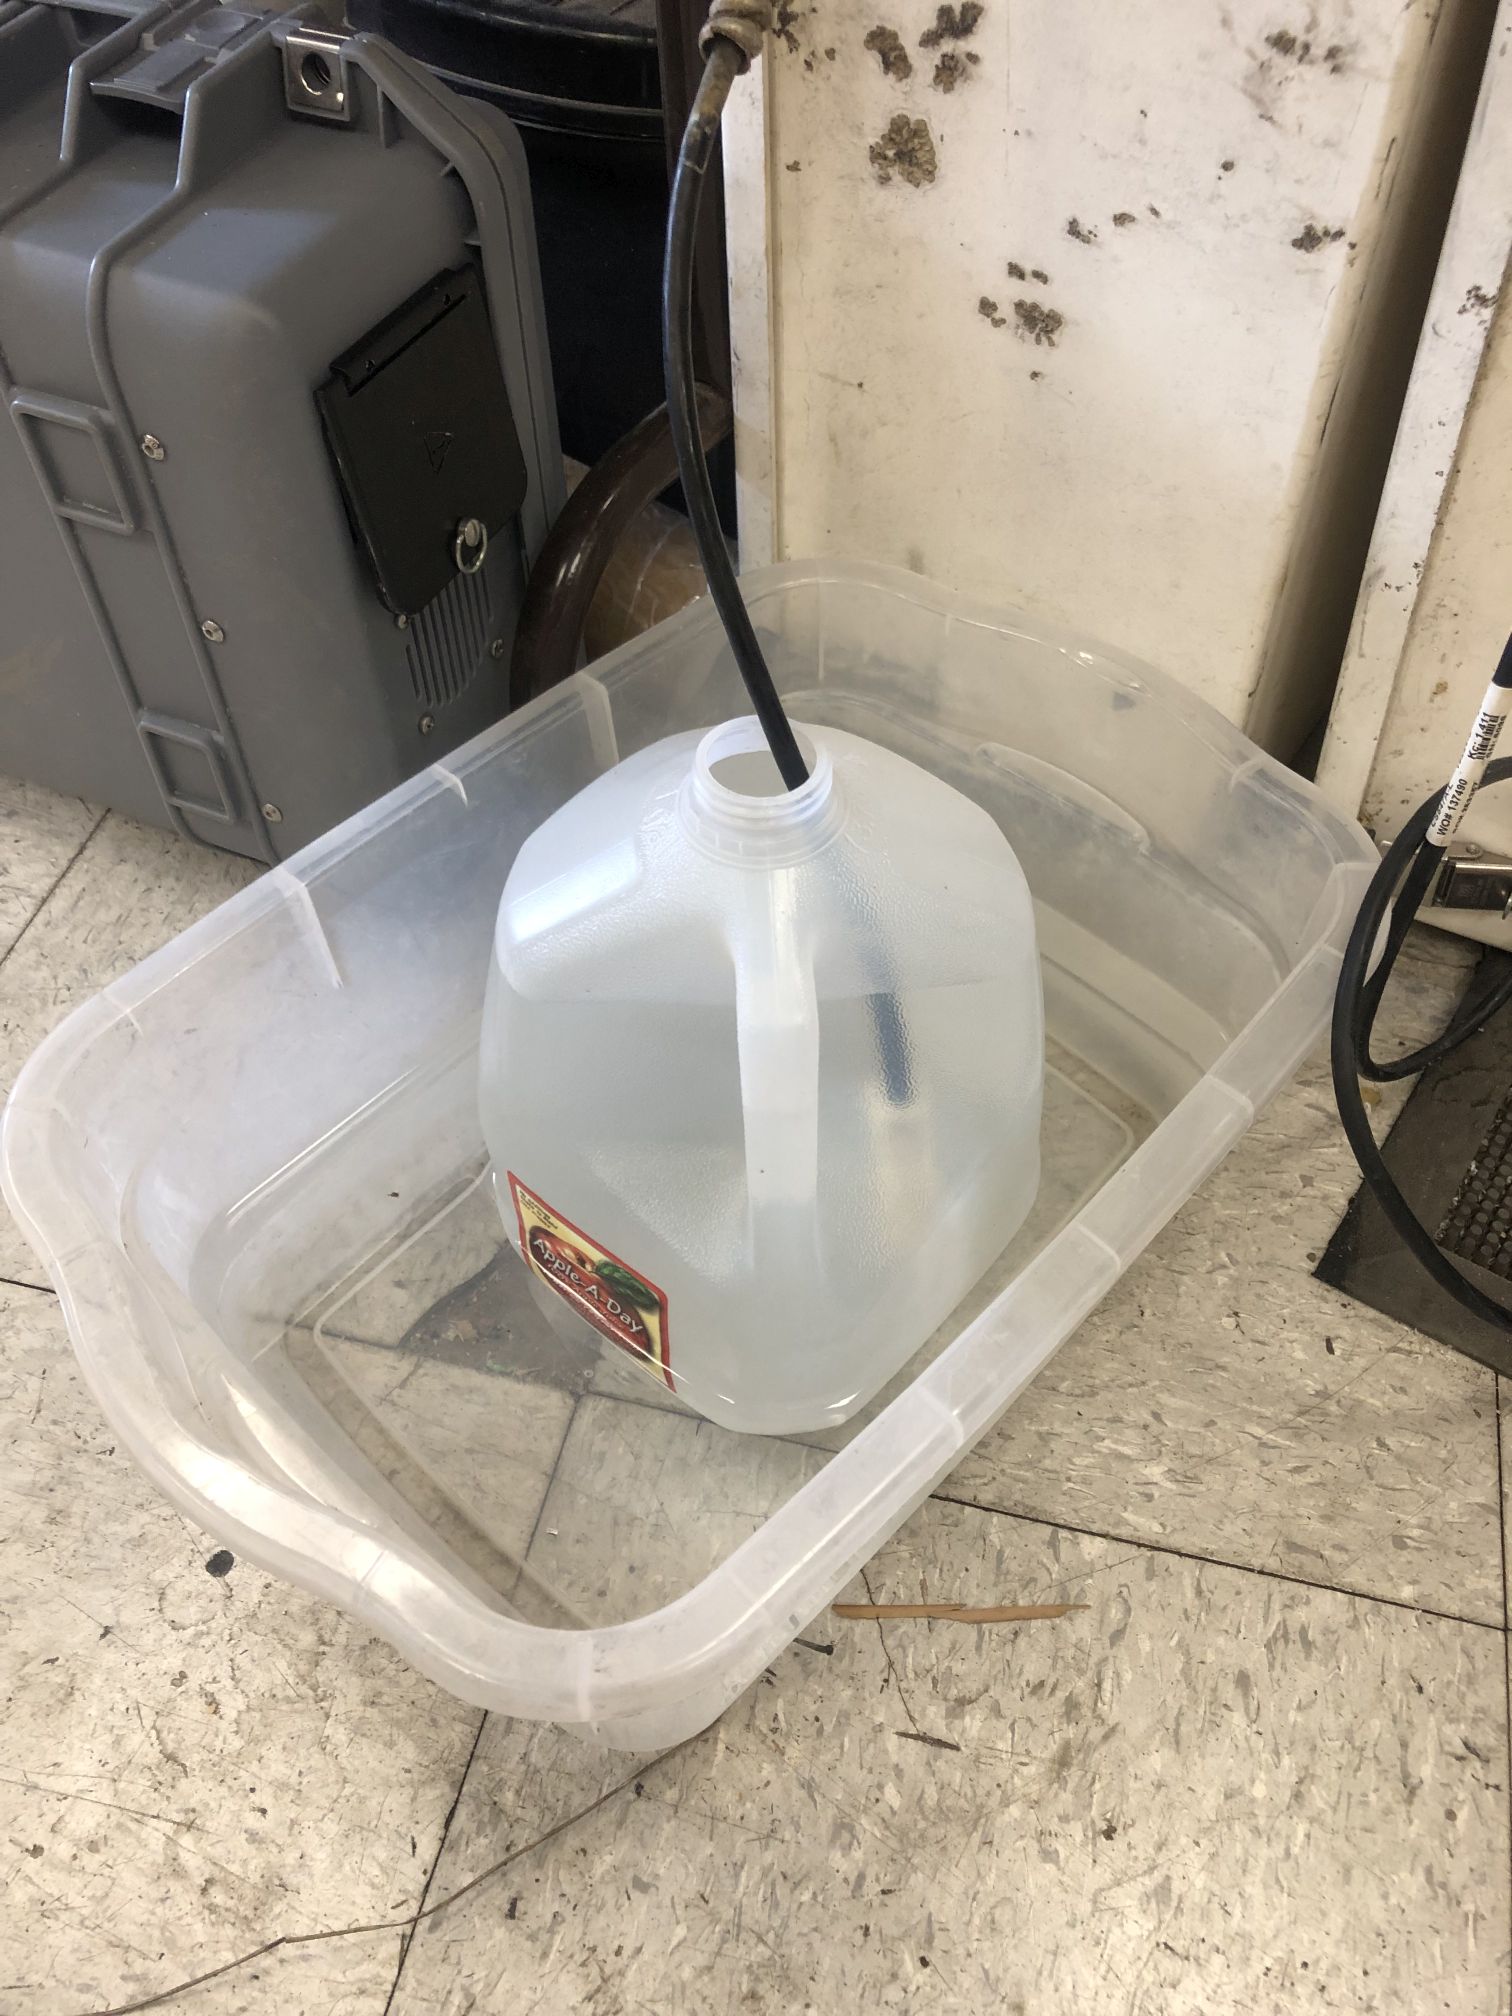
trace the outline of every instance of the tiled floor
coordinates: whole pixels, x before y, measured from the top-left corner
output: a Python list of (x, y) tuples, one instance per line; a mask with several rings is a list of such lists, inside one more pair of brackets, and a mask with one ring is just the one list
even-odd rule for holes
[[(867, 1571), (878, 1600), (973, 1588), (1025, 1600), (1064, 1592), (1089, 1606), (1057, 1624), (999, 1628), (831, 1621), (705, 1734), (662, 1759), (600, 1755), (568, 1737), (463, 1709), (339, 1614), (239, 1563), (224, 1580), (206, 1575), (207, 1542), (123, 1459), (76, 1374), (57, 1303), (15, 1229), (0, 1221), (0, 1842), (0, 2013), (57, 2016), (149, 2005), (201, 2016), (464, 2016), (464, 2012), (946, 2011), (1202, 2016), (1307, 2010), (1507, 2013), (1512, 1999), (1504, 1473), (1512, 1478), (1512, 1441), (1491, 1374), (1320, 1286), (1309, 1272), (1354, 1183), (1316, 1059), (1006, 1417)], [(66, 1008), (244, 882), (250, 870), (118, 820), (0, 781), (0, 1088)], [(1432, 1024), (1465, 970), (1461, 947), (1426, 935), (1414, 944), (1396, 1017), (1401, 1036)], [(572, 1432), (594, 1434), (591, 1397)]]

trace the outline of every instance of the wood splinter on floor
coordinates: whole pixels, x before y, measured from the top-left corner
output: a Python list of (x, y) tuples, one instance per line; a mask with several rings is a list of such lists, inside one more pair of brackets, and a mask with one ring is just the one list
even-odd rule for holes
[(836, 1602), (831, 1607), (834, 1615), (854, 1620), (878, 1620), (919, 1618), (970, 1623), (1001, 1623), (1058, 1619), (1075, 1610), (1085, 1610), (1091, 1606), (1082, 1603), (971, 1606), (959, 1604), (930, 1602), (908, 1603), (858, 1603)]

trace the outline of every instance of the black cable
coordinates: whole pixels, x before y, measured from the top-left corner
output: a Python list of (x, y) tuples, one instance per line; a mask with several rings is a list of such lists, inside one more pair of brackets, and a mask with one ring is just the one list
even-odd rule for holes
[[(793, 791), (808, 779), (808, 768), (756, 638), (719, 521), (696, 422), (696, 381), (692, 337), (692, 270), (699, 206), (722, 112), (733, 82), (746, 66), (746, 54), (716, 30), (683, 136), (671, 192), (663, 278), (663, 354), (668, 413), (682, 487), (707, 581), (753, 707), (786, 788)], [(885, 987), (869, 997), (887, 1098), (895, 1107), (909, 1103), (914, 1093), (908, 1036), (897, 997)]]
[(758, 643), (725, 542), (700, 441), (696, 417), (696, 386), (692, 336), (692, 273), (699, 207), (721, 115), (733, 81), (745, 69), (746, 57), (735, 43), (716, 33), (689, 113), (671, 191), (663, 279), (663, 356), (668, 408), (680, 479), (705, 575), (746, 689), (785, 786), (791, 791), (805, 782), (809, 771)]
[[(1361, 1077), (1381, 1082), (1408, 1076), (1441, 1059), (1483, 1027), (1512, 997), (1512, 980), (1504, 980), (1487, 998), (1454, 1020), (1439, 1037), (1404, 1056), (1380, 1064), (1371, 1056), (1370, 1041), (1376, 1016), (1393, 967), (1418, 908), (1445, 854), (1429, 837), (1446, 795), (1440, 790), (1418, 807), (1394, 840), (1366, 892), (1346, 946), (1335, 995), (1331, 1035), (1332, 1078), (1341, 1123), (1365, 1181), (1399, 1238), (1429, 1275), (1464, 1309), (1502, 1331), (1512, 1329), (1512, 1316), (1473, 1285), (1440, 1248), (1409, 1206), (1386, 1166), (1372, 1132), (1360, 1088)], [(1488, 764), (1481, 783), (1491, 786), (1512, 778), (1512, 758)], [(1387, 939), (1374, 974), (1369, 960), (1385, 923)], [(1512, 654), (1501, 668), (1512, 671)]]

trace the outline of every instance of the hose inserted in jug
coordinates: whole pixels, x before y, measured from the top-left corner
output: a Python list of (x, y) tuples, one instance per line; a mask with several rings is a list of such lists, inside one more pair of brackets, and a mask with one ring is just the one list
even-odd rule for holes
[(808, 768), (761, 651), (723, 535), (698, 432), (692, 328), (692, 282), (695, 236), (701, 198), (722, 112), (735, 78), (744, 72), (759, 46), (769, 9), (762, 0), (716, 0), (700, 40), (707, 61), (689, 113), (672, 186), (663, 274), (663, 356), (668, 408), (679, 473), (703, 568), (744, 684), (785, 786), (795, 790), (808, 776)]
[[(734, 81), (759, 53), (772, 16), (771, 0), (714, 0), (699, 40), (706, 61), (684, 132), (671, 192), (663, 277), (663, 354), (668, 413), (680, 478), (705, 575), (757, 719), (787, 790), (795, 790), (807, 780), (809, 770), (760, 648), (723, 535), (697, 427), (697, 391), (692, 336), (692, 273), (699, 208), (721, 115)], [(869, 998), (888, 1104), (907, 1107), (914, 1095), (908, 1034), (897, 995), (885, 984)]]

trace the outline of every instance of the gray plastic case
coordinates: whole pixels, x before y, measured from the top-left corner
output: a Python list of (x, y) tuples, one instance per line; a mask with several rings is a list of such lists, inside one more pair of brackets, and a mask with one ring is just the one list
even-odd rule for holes
[[(505, 712), (509, 648), (528, 566), (562, 500), (562, 477), (524, 157), (513, 128), (489, 107), (462, 99), (375, 37), (342, 38), (276, 15), (216, 5), (74, 8), (0, 3), (0, 400), (0, 767), (257, 859), (281, 858)], [(510, 521), (492, 526), (479, 571), (450, 570), (438, 595), (412, 613), (385, 606), (323, 429), (316, 396), (334, 364), (435, 279), (477, 263), (526, 480)]]

